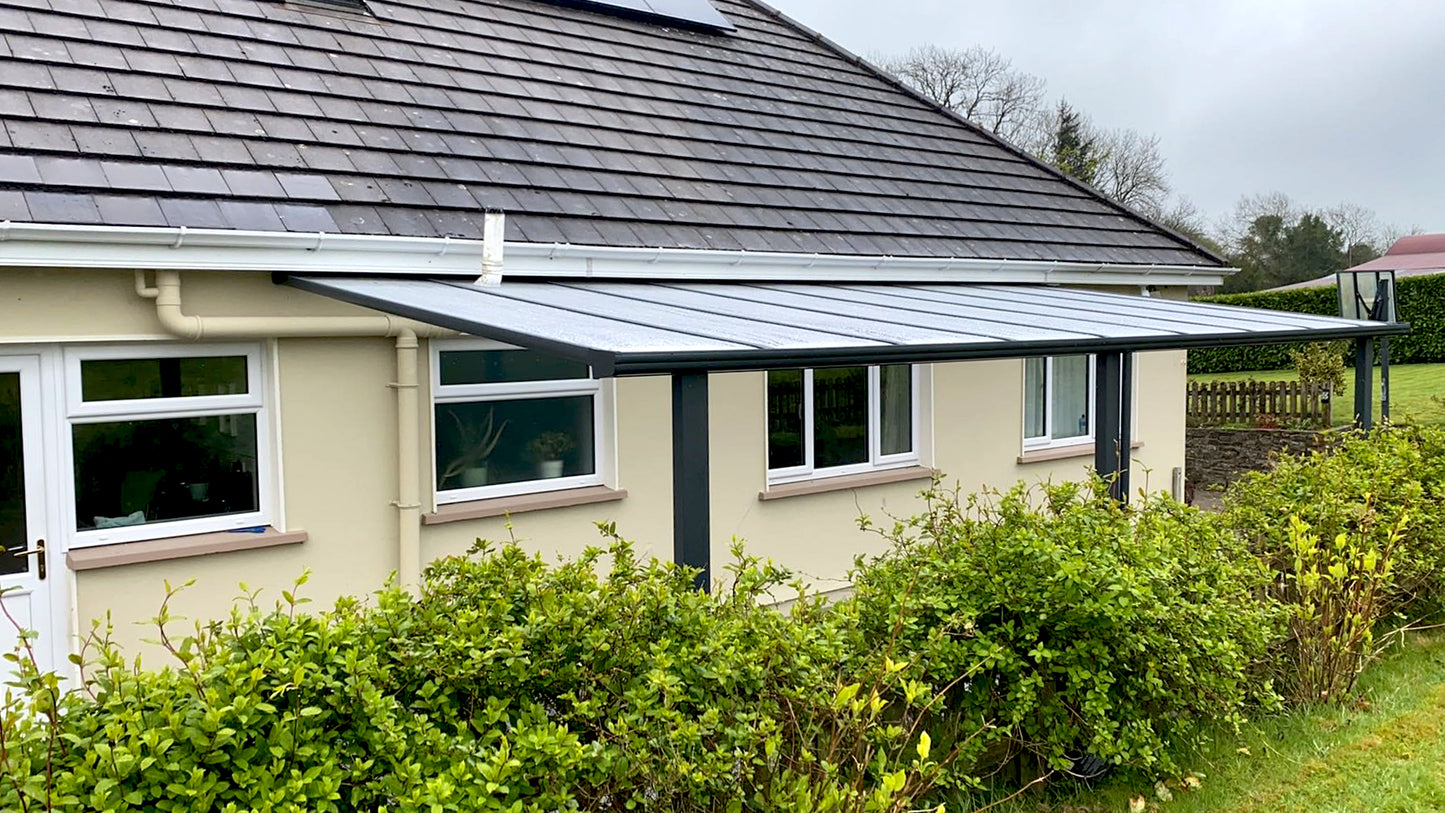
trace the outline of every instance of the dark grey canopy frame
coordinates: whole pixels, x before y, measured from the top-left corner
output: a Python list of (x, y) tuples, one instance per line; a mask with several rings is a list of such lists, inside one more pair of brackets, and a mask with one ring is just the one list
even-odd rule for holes
[[(711, 582), (710, 563), (707, 378), (709, 372), (936, 362), (1078, 354), (1096, 354), (1095, 470), (1113, 481), (1116, 497), (1126, 500), (1129, 490), (1130, 409), (1133, 353), (1142, 351), (1353, 338), (1365, 363), (1356, 373), (1369, 381), (1369, 349), (1374, 338), (1405, 334), (1410, 326), (1043, 286), (955, 284), (832, 284), (567, 281), (511, 281), (485, 288), (465, 280), (313, 275), (280, 278), (284, 283), (345, 302), (588, 363), (597, 377), (672, 375), (675, 561), (700, 569), (699, 585)], [(1363, 408), (1360, 422), (1368, 427), (1370, 409)]]

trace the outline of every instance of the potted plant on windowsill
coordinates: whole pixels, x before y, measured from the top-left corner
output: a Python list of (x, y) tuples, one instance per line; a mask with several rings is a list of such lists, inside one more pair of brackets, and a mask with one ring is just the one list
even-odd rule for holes
[(563, 455), (575, 448), (575, 443), (571, 436), (562, 432), (545, 432), (528, 443), (528, 453), (536, 463), (538, 478), (549, 479), (561, 477), (563, 468)]
[(485, 421), (478, 425), (473, 425), (462, 420), (455, 412), (449, 414), (456, 425), (460, 451), (444, 468), (440, 479), (443, 484), (455, 477), (463, 487), (472, 488), (486, 485), (488, 481), (487, 459), (499, 441), (509, 421), (503, 421), (500, 426), (494, 426), (494, 411), (489, 409)]

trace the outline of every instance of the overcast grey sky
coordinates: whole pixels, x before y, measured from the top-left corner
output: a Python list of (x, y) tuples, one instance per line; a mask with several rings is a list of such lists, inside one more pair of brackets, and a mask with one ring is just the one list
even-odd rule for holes
[(1281, 190), (1306, 207), (1324, 207), (1348, 200), (1370, 207), (1385, 221), (1445, 233), (1445, 0), (899, 0), (771, 0), (778, 9), (858, 53), (898, 53), (920, 43), (963, 48), (977, 43), (1010, 57), (1018, 68), (1045, 78), (1051, 98), (1065, 97), (1105, 127), (1128, 127), (1160, 136), (1175, 190), (1192, 199), (1212, 222), (1231, 211), (1240, 195)]

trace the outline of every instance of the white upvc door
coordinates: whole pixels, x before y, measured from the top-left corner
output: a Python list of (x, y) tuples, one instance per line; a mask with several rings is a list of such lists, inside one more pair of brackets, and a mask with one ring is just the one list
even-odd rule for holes
[[(46, 505), (46, 467), (44, 454), (40, 356), (0, 355), (0, 550), (0, 635), (0, 651), (12, 652), (20, 641), (20, 628), (36, 632), (21, 654), (34, 659), (41, 670), (66, 672), (67, 622), (64, 599), (68, 576), (60, 548), (49, 535)], [(9, 679), (14, 667), (9, 660), (0, 661), (0, 684)]]

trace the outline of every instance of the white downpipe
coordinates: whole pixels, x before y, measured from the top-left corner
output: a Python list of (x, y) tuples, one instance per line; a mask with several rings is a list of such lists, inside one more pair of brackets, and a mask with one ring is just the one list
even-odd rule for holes
[(188, 340), (295, 337), (396, 337), (396, 380), (391, 386), (396, 390), (397, 408), (398, 494), (394, 503), (398, 513), (398, 579), (404, 588), (415, 592), (420, 582), (421, 563), (420, 542), (420, 440), (418, 378), (418, 336), (438, 337), (459, 335), (454, 331), (386, 315), (333, 317), (272, 317), (198, 316), (185, 313), (179, 271), (158, 270), (154, 287), (146, 285), (144, 272), (135, 271), (135, 289), (138, 296), (155, 301), (157, 318), (169, 333)]
[(394, 384), (397, 396), (398, 440), (398, 551), (399, 557), (398, 578), (402, 588), (415, 593), (421, 580), (421, 565), (420, 532), (421, 520), (419, 456), (420, 450), (418, 359), (418, 343), (416, 334), (408, 328), (395, 337), (397, 380)]

